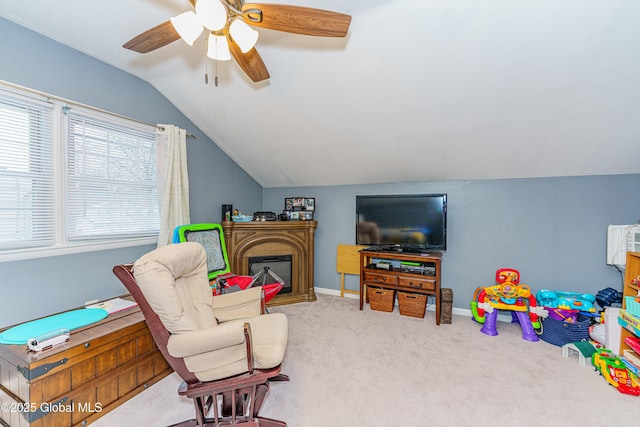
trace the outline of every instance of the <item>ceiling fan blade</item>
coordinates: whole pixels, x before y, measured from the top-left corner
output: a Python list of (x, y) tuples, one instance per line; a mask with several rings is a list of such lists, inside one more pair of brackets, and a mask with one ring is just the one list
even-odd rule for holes
[(227, 37), (231, 54), (243, 70), (254, 82), (258, 82), (269, 79), (270, 75), (263, 61), (255, 48), (253, 48), (247, 52), (243, 53), (237, 43), (236, 43), (229, 37)]
[(170, 20), (169, 20), (144, 32), (125, 43), (122, 47), (141, 53), (147, 53), (156, 49), (160, 48), (177, 40), (180, 39), (180, 35), (175, 30)]
[[(259, 27), (286, 32), (305, 35), (328, 37), (342, 37), (346, 36), (351, 20), (351, 16), (335, 12), (298, 6), (267, 4), (243, 4), (242, 10), (245, 14), (245, 19), (247, 23)], [(262, 20), (259, 22), (255, 22), (259, 14), (254, 11), (258, 10), (262, 12)]]

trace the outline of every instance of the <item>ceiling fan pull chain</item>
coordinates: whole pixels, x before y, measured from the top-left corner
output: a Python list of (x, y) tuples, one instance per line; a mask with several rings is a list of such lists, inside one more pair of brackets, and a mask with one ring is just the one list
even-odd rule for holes
[[(205, 56), (205, 84), (208, 84), (208, 65), (209, 61), (207, 56)], [(208, 37), (206, 40), (205, 53), (207, 49), (208, 51)]]
[(215, 74), (214, 83), (215, 87), (218, 87), (218, 61), (215, 61)]

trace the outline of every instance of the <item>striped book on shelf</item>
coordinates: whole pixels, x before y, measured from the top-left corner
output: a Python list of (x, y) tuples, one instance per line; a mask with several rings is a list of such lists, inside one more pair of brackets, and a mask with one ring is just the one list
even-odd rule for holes
[(627, 349), (623, 349), (623, 356), (636, 366), (640, 368), (640, 356), (635, 351)]
[(624, 349), (621, 359), (628, 369), (636, 375), (636, 376), (640, 376), (640, 357), (637, 353), (632, 350)]

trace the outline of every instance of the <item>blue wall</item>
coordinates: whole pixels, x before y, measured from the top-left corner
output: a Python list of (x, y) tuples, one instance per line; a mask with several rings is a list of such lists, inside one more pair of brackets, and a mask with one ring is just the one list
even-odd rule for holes
[[(454, 289), (454, 307), (467, 308), (475, 287), (493, 285), (497, 268), (508, 267), (519, 269), (524, 282), (533, 290), (548, 289), (594, 293), (607, 286), (622, 290), (622, 279), (618, 270), (606, 264), (606, 227), (610, 224), (634, 224), (640, 219), (640, 174), (628, 175), (473, 181), (266, 189), (264, 193), (265, 210), (282, 211), (285, 197), (303, 196), (316, 198), (316, 218), (319, 222), (316, 236), (315, 287), (339, 289), (339, 276), (335, 271), (336, 246), (340, 243), (355, 244), (355, 195), (362, 194), (448, 193), (448, 223), (447, 250), (443, 259), (442, 286)], [(347, 276), (347, 288), (358, 289), (357, 277)]]
[[(493, 284), (495, 270), (503, 266), (521, 270), (523, 281), (535, 290), (546, 288), (595, 293), (606, 286), (621, 287), (621, 277), (615, 268), (605, 265), (606, 225), (636, 223), (640, 217), (640, 175), (630, 175), (370, 185), (263, 189), (156, 90), (144, 81), (0, 18), (0, 50), (3, 54), (0, 79), (107, 110), (148, 123), (173, 123), (196, 135), (197, 139), (188, 140), (192, 222), (218, 222), (221, 204), (230, 203), (246, 212), (261, 210), (282, 211), (285, 197), (303, 196), (316, 197), (318, 228), (316, 236), (315, 286), (339, 290), (339, 277), (335, 270), (335, 251), (338, 243), (355, 243), (355, 194), (448, 193), (448, 249), (443, 260), (443, 286), (454, 289), (454, 306), (466, 309), (475, 287)], [(113, 265), (134, 260), (153, 247), (137, 247), (15, 262), (0, 263), (0, 328), (81, 305), (84, 301), (111, 297), (126, 292), (111, 272)], [(347, 287), (357, 288), (357, 278), (347, 277)]]
[[(0, 68), (0, 79), (12, 83), (99, 108), (149, 123), (169, 123), (177, 125), (196, 135), (198, 139), (188, 139), (188, 157), (191, 199), (190, 205), (192, 222), (216, 222), (220, 220), (221, 204), (231, 203), (249, 212), (262, 209), (262, 188), (153, 87), (144, 81), (81, 53), (0, 18), (0, 50), (3, 56)], [(114, 265), (133, 261), (155, 246), (139, 246), (114, 250), (0, 263), (0, 328), (82, 305), (85, 301), (108, 298), (126, 293), (125, 289), (110, 271)]]

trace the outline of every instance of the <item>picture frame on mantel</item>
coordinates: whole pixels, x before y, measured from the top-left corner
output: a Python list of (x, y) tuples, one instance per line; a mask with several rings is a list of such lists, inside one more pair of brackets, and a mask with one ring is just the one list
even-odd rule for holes
[(300, 221), (307, 220), (312, 221), (314, 218), (314, 212), (312, 211), (283, 211), (287, 216), (289, 220), (295, 221), (300, 220)]
[(316, 207), (316, 202), (315, 198), (309, 197), (293, 197), (289, 198), (285, 198), (285, 201), (283, 213), (286, 214), (289, 220), (307, 220), (311, 221), (314, 220), (314, 214)]
[(285, 202), (284, 211), (309, 211), (314, 212), (316, 205), (315, 198), (305, 197), (294, 197), (290, 198), (285, 198)]
[(314, 211), (299, 211), (298, 213), (299, 215), (298, 219), (301, 220), (307, 220), (312, 221), (314, 218)]

